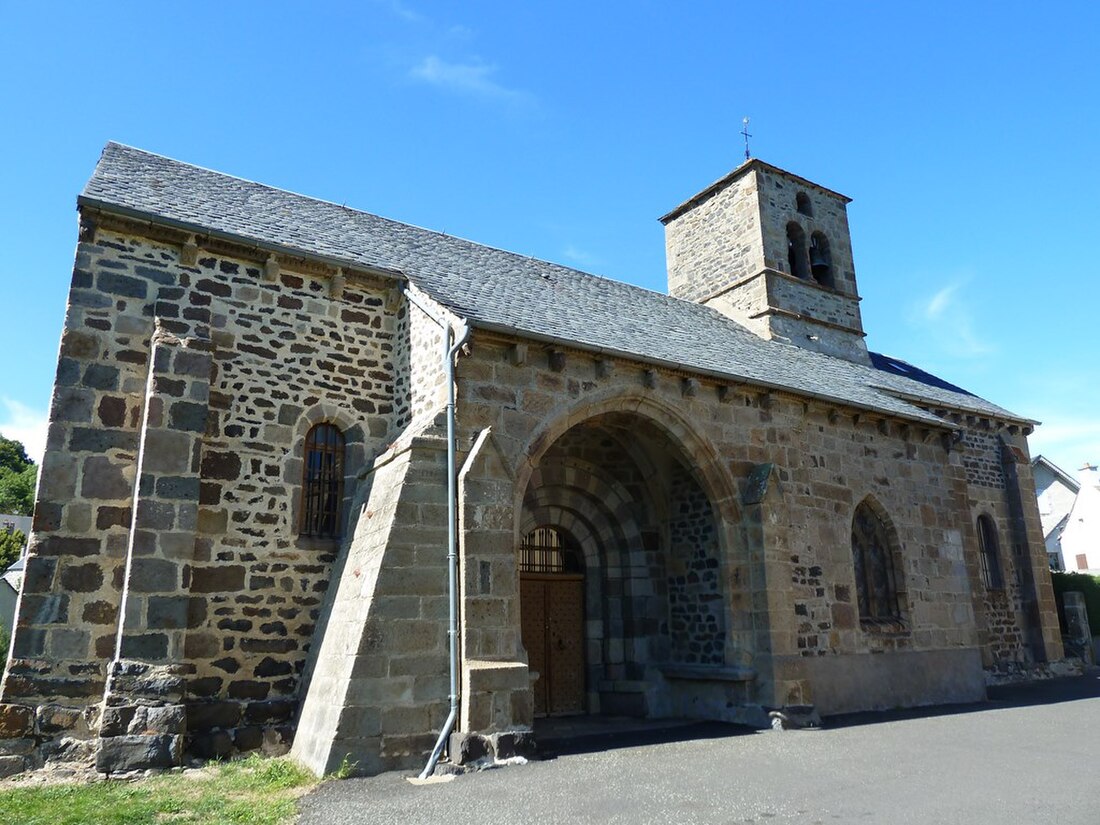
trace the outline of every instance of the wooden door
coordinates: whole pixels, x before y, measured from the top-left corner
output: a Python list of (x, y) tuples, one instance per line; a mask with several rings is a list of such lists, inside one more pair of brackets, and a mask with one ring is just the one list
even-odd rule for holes
[(536, 716), (585, 713), (584, 622), (584, 595), (583, 576), (563, 574), (523, 574), (521, 578), (521, 630), (531, 670), (538, 672), (539, 677), (533, 686), (534, 696), (534, 709)]

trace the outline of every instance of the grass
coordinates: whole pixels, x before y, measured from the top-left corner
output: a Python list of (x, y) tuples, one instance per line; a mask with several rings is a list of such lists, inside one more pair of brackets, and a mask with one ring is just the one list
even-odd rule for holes
[(22, 825), (184, 825), (190, 823), (209, 825), (283, 825), (294, 820), (297, 799), (317, 782), (313, 775), (286, 758), (270, 759), (253, 756), (242, 760), (208, 766), (204, 771), (173, 774), (135, 781), (101, 781), (83, 784), (60, 784), (41, 786), (16, 786), (0, 790), (0, 821)]

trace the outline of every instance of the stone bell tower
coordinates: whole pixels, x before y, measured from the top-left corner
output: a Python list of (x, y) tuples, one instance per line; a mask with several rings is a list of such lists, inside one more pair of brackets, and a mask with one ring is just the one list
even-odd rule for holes
[(702, 303), (732, 318), (764, 338), (775, 339), (861, 363), (869, 363), (862, 325), (846, 211), (847, 197), (754, 158), (660, 218), (665, 227), (669, 293), (676, 297)]

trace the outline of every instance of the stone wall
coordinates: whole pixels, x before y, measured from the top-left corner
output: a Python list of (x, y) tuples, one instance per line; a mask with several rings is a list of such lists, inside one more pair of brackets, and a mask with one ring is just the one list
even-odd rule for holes
[[(36, 727), (38, 739), (95, 735), (109, 663), (116, 658), (156, 664), (179, 662), (189, 746), (199, 755), (220, 755), (288, 741), (299, 692), (299, 684), (339, 541), (298, 538), (303, 441), (310, 426), (323, 420), (337, 424), (346, 438), (344, 518), (367, 455), (379, 451), (413, 410), (398, 378), (411, 372), (392, 285), (294, 258), (260, 258), (254, 251), (145, 230), (141, 234), (107, 217), (85, 215), (62, 338), (24, 593), (19, 608), (13, 655), (3, 681), (3, 701), (38, 708), (73, 708), (71, 730)], [(115, 651), (126, 591), (121, 652)]]
[[(775, 676), (756, 685), (755, 700), (767, 705), (814, 700), (807, 657), (858, 656), (887, 651), (936, 651), (978, 647), (968, 569), (974, 549), (963, 542), (968, 517), (962, 456), (945, 448), (944, 431), (884, 419), (866, 412), (830, 408), (781, 394), (716, 384), (677, 373), (561, 349), (553, 356), (544, 348), (531, 344), (523, 370), (514, 365), (515, 342), (477, 333), (472, 357), (459, 360), (459, 420), (464, 433), (491, 427), (522, 488), (560, 437), (589, 417), (615, 410), (636, 414), (639, 424), (657, 425), (689, 456), (721, 520), (720, 584), (727, 596), (725, 666), (751, 666)], [(883, 630), (859, 625), (849, 536), (855, 505), (870, 496), (889, 519), (898, 535), (897, 561), (904, 608), (902, 627)], [(768, 522), (768, 543), (788, 548), (785, 559), (757, 557), (748, 540), (748, 531), (725, 490), (743, 491), (755, 467), (773, 464), (776, 490), (760, 517)], [(759, 612), (751, 609), (755, 596), (773, 590), (790, 594), (788, 602)], [(960, 680), (960, 695), (970, 696), (975, 681), (972, 674)]]

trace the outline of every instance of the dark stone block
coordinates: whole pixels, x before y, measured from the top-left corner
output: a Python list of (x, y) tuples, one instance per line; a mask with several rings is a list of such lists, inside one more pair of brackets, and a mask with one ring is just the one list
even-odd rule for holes
[(287, 721), (292, 718), (297, 709), (297, 702), (292, 700), (269, 700), (262, 702), (253, 702), (248, 704), (244, 715), (245, 721), (258, 724)]
[(195, 285), (195, 289), (199, 291), (220, 297), (229, 297), (231, 294), (231, 288), (229, 285), (209, 279), (199, 279)]
[(173, 365), (174, 374), (199, 378), (209, 378), (211, 367), (211, 357), (209, 353), (187, 349), (180, 349), (176, 353)]
[(117, 391), (119, 387), (119, 368), (97, 363), (92, 363), (85, 369), (83, 380), (84, 386), (94, 389), (109, 391)]
[(211, 592), (235, 592), (243, 589), (245, 580), (245, 567), (238, 565), (225, 565), (221, 566), (201, 567), (192, 567), (191, 590), (198, 593)]
[(138, 707), (134, 705), (116, 706), (108, 706), (104, 708), (101, 719), (100, 736), (105, 737), (112, 737), (125, 735)]
[(187, 685), (187, 694), (202, 697), (211, 697), (216, 695), (222, 687), (223, 681), (222, 677), (212, 676), (190, 680)]
[[(91, 452), (102, 453), (112, 449), (117, 449), (136, 452), (139, 434), (135, 431), (107, 431), (99, 429), (76, 427), (70, 437), (69, 448), (71, 452)], [(124, 426), (124, 418), (111, 418), (120, 422), (116, 426)], [(108, 410), (107, 414), (110, 416), (118, 410)], [(101, 402), (99, 415), (103, 415), (103, 406)]]
[(221, 502), (222, 492), (222, 485), (209, 482), (200, 482), (199, 505), (216, 505)]
[(103, 456), (89, 456), (84, 462), (81, 484), (81, 492), (84, 498), (111, 500), (130, 499), (132, 492), (132, 485), (124, 476), (122, 467)]
[(292, 672), (292, 667), (290, 663), (276, 660), (269, 656), (267, 656), (254, 668), (254, 676), (263, 678), (286, 675)]
[(188, 603), (189, 599), (185, 596), (153, 596), (148, 599), (146, 615), (148, 627), (152, 629), (181, 629), (187, 626)]
[(86, 360), (97, 358), (100, 350), (100, 339), (97, 335), (70, 329), (65, 329), (62, 334), (60, 352), (62, 356)]
[(79, 708), (74, 708), (51, 704), (38, 706), (35, 714), (37, 730), (40, 734), (51, 735), (72, 731), (80, 727), (83, 721), (83, 711)]
[(96, 769), (101, 772), (111, 773), (158, 768), (174, 767), (181, 764), (182, 754), (182, 737), (175, 735), (164, 735), (144, 736), (125, 735), (99, 739), (96, 755)]
[(71, 287), (74, 289), (90, 289), (93, 285), (93, 277), (91, 272), (85, 269), (79, 268), (74, 268), (71, 280)]
[(87, 563), (78, 565), (67, 565), (62, 568), (61, 575), (61, 584), (64, 589), (71, 592), (93, 592), (99, 590), (103, 583), (104, 578), (102, 569), (98, 563)]
[(91, 556), (100, 554), (101, 544), (99, 538), (79, 538), (50, 536), (38, 541), (35, 546), (36, 553), (41, 556)]
[(35, 507), (32, 525), (33, 530), (37, 532), (51, 532), (59, 529), (61, 525), (62, 513), (62, 504), (50, 502), (39, 502)]
[(148, 358), (147, 353), (136, 350), (124, 350), (117, 353), (115, 357), (117, 361), (140, 365), (144, 365)]
[(259, 749), (263, 743), (263, 729), (258, 726), (248, 726), (236, 730), (234, 734), (234, 743), (239, 751), (244, 752)]
[(239, 632), (246, 632), (251, 630), (253, 624), (250, 620), (242, 619), (223, 619), (218, 622), (218, 629)]
[(23, 593), (28, 594), (47, 593), (52, 590), (53, 577), (58, 563), (56, 558), (50, 558), (39, 555), (26, 557), (26, 567), (23, 582)]
[(236, 699), (261, 700), (266, 699), (270, 691), (270, 685), (266, 683), (262, 682), (247, 680), (241, 680), (230, 683), (228, 690), (230, 697)]
[(448, 751), (451, 761), (461, 765), (469, 764), (485, 757), (489, 752), (489, 744), (484, 736), (474, 733), (453, 733), (450, 737)]
[(98, 289), (118, 296), (144, 299), (147, 294), (148, 284), (144, 280), (114, 272), (101, 271), (98, 275), (97, 282)]
[(212, 665), (230, 674), (235, 674), (240, 668), (240, 663), (236, 660), (228, 657), (211, 662)]
[(101, 506), (97, 508), (96, 515), (96, 528), (99, 530), (106, 530), (116, 526), (123, 527), (129, 527), (132, 520), (132, 510), (128, 507)]
[(159, 633), (152, 633), (139, 635), (123, 635), (120, 654), (125, 657), (140, 659), (148, 661), (162, 661), (167, 657), (168, 641), (167, 635)]
[(33, 625), (58, 624), (68, 623), (68, 604), (69, 598), (66, 594), (50, 593), (51, 594), (33, 595), (23, 594), (21, 602), (21, 618)]
[(0, 704), (0, 739), (16, 739), (32, 735), (34, 731), (34, 713), (31, 707), (17, 704)]
[(277, 355), (272, 349), (242, 343), (237, 346), (240, 351), (257, 356), (264, 359), (273, 361), (277, 359)]
[(187, 728), (189, 732), (201, 732), (219, 728), (235, 728), (241, 719), (242, 709), (240, 703), (225, 701), (190, 703), (187, 708)]
[(111, 396), (105, 396), (100, 401), (97, 412), (98, 418), (103, 425), (109, 427), (120, 427), (124, 426), (126, 417), (126, 403), (124, 399)]
[(143, 499), (138, 502), (136, 525), (141, 528), (152, 530), (169, 530), (175, 527), (175, 517), (176, 511), (173, 504), (158, 502)]
[(54, 392), (50, 410), (50, 422), (68, 422), (83, 423), (90, 422), (94, 400), (94, 392), (87, 389), (71, 387), (57, 387)]
[(303, 408), (299, 406), (290, 404), (282, 404), (279, 409), (278, 418), (279, 423), (285, 425), (295, 425), (303, 413)]
[(207, 405), (186, 401), (175, 401), (169, 409), (169, 427), (175, 430), (200, 433), (205, 432), (207, 417)]
[(171, 499), (197, 501), (199, 497), (199, 477), (189, 477), (167, 476), (158, 479), (156, 483), (156, 496), (165, 499)]
[(195, 756), (202, 759), (225, 759), (232, 755), (233, 749), (233, 743), (231, 735), (225, 731), (220, 730), (211, 732), (194, 735), (191, 739), (189, 751)]
[(175, 592), (179, 587), (179, 567), (173, 562), (161, 559), (143, 557), (131, 559), (130, 587), (134, 592), (147, 593), (156, 593)]
[(86, 604), (83, 609), (82, 618), (85, 623), (100, 625), (113, 625), (117, 617), (117, 607), (109, 602), (105, 601), (97, 601)]
[(153, 392), (157, 394), (179, 398), (183, 396), (186, 388), (186, 382), (178, 379), (171, 379), (164, 376), (155, 376), (153, 383)]
[(76, 384), (80, 379), (81, 366), (79, 362), (71, 358), (64, 357), (59, 359), (55, 377), (55, 384), (58, 386), (71, 386)]
[(277, 302), (279, 308), (295, 310), (302, 309), (304, 305), (304, 303), (301, 299), (284, 295), (280, 295)]

